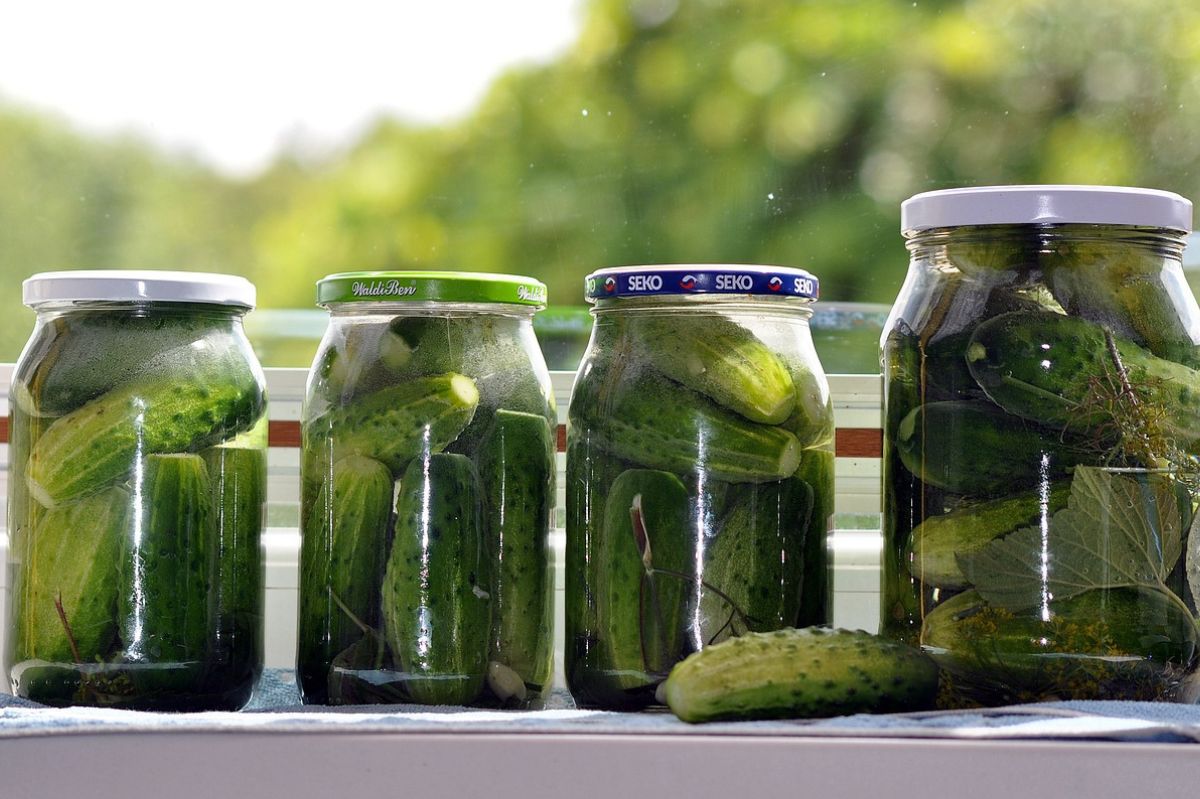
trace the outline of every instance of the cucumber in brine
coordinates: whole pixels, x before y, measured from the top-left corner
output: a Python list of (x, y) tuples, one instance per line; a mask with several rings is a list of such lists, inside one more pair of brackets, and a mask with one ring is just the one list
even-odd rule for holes
[(492, 660), (514, 671), (526, 685), (537, 691), (548, 688), (553, 646), (552, 626), (553, 580), (549, 538), (554, 486), (554, 438), (549, 424), (543, 416), (501, 409), (497, 412), (492, 427), (481, 446), (478, 463), (485, 496), (485, 514), (488, 543), (494, 567)]
[(467, 704), (480, 697), (486, 677), (491, 629), (490, 571), (482, 528), (481, 493), (475, 467), (464, 455), (433, 454), (414, 460), (402, 476), (396, 502), (396, 529), (382, 588), (382, 612), (385, 634), (397, 671), (404, 673), (405, 689), (415, 702), (425, 704)]

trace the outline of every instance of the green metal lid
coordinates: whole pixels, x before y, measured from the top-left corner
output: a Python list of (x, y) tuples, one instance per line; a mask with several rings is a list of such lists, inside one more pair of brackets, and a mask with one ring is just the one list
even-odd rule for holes
[(322, 305), (347, 302), (424, 302), (499, 303), (541, 308), (546, 306), (547, 290), (544, 284), (530, 277), (501, 274), (443, 271), (364, 271), (329, 274), (317, 283), (317, 304)]

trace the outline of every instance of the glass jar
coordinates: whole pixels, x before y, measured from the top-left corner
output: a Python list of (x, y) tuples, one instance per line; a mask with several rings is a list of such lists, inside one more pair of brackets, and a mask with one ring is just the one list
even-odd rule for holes
[(942, 666), (941, 704), (948, 706), (989, 705), (1047, 699), (1183, 699), (1185, 679), (1196, 667), (1195, 572), (1200, 562), (1189, 541), (1200, 466), (1200, 315), (1179, 264), (1192, 209), (1187, 199), (1166, 192), (1109, 187), (1013, 186), (929, 192), (904, 203), (902, 228), (913, 260), (882, 337), (884, 390), (884, 539), (881, 629), (896, 639), (923, 646)]
[(833, 420), (828, 386), (812, 343), (808, 322), (819, 284), (803, 270), (778, 267), (702, 265), (633, 267), (601, 270), (587, 277), (587, 299), (595, 305), (592, 335), (572, 392), (567, 459), (566, 628), (565, 666), (569, 688), (580, 706), (622, 709), (649, 705), (671, 666), (694, 650), (744, 632), (829, 623), (831, 606), (827, 542), (833, 508)]
[(10, 391), (8, 505), (9, 620), (5, 664), (14, 694), (51, 705), (83, 704), (159, 710), (237, 709), (246, 704), (263, 664), (263, 569), (260, 540), (265, 504), (267, 427), (264, 376), (242, 330), (242, 317), (255, 304), (254, 286), (239, 277), (175, 272), (77, 272), (39, 273), (24, 282), (24, 302), (38, 313), (34, 331), (16, 366)]
[(300, 589), (297, 672), (305, 703), (410, 703), (537, 707), (551, 686), (553, 574), (549, 537), (554, 510), (557, 419), (549, 375), (532, 327), (533, 314), (545, 305), (545, 285), (526, 277), (452, 272), (368, 272), (331, 275), (318, 282), (318, 302), (330, 310), (330, 322), (309, 376), (302, 424)]

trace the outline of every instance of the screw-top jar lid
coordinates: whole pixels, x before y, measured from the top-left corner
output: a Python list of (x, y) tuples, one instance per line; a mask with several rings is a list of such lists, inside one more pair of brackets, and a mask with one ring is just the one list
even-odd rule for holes
[(444, 271), (363, 271), (331, 274), (317, 282), (317, 303), (321, 305), (346, 302), (433, 302), (500, 303), (541, 308), (545, 306), (547, 298), (546, 286), (534, 278), (516, 275)]
[(90, 301), (194, 303), (254, 308), (256, 300), (256, 287), (244, 277), (213, 273), (145, 270), (79, 270), (38, 273), (23, 281), (23, 304), (33, 308), (49, 303)]
[(1110, 186), (1065, 185), (1015, 185), (975, 187), (934, 191), (918, 194), (905, 201), (901, 208), (901, 230), (906, 235), (929, 229), (962, 226), (1016, 224), (1092, 224), (1146, 227), (1190, 231), (1192, 224), (1192, 202), (1173, 192), (1152, 189)]
[(762, 265), (684, 264), (674, 265), (626, 266), (601, 269), (587, 276), (585, 283), (585, 297), (591, 302), (604, 299), (672, 295), (743, 295), (782, 296), (815, 301), (819, 294), (819, 281), (814, 275), (800, 268)]

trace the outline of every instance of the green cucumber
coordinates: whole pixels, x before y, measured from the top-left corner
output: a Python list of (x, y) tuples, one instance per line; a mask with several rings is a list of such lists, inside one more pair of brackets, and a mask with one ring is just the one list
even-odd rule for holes
[(664, 685), (667, 704), (679, 718), (690, 723), (728, 719), (815, 718), (863, 712), (889, 712), (931, 709), (938, 687), (938, 668), (925, 654), (897, 642), (863, 632), (812, 627), (743, 635), (695, 653), (674, 668)]
[(1046, 606), (1017, 611), (991, 607), (973, 590), (956, 595), (930, 611), (923, 622), (922, 643), (942, 668), (957, 700), (996, 703), (1045, 699), (1099, 699), (1116, 697), (1148, 700), (1171, 699), (1179, 681), (1195, 665), (1199, 640), (1195, 621), (1179, 601), (1161, 590), (1132, 588), (1094, 589), (1065, 600), (1051, 600)]
[(638, 338), (640, 352), (645, 361), (666, 376), (752, 421), (767, 424), (779, 424), (789, 417), (796, 405), (796, 388), (789, 370), (779, 357), (748, 329), (721, 315), (688, 313), (649, 316), (637, 320), (631, 331)]
[(1049, 484), (1047, 491), (1036, 490), (1002, 498), (964, 505), (947, 514), (928, 517), (913, 530), (908, 561), (912, 575), (927, 585), (945, 589), (961, 589), (970, 585), (958, 564), (957, 557), (977, 552), (993, 540), (1045, 518), (1066, 506), (1070, 488), (1069, 480)]
[(800, 467), (795, 476), (812, 488), (812, 503), (811, 519), (805, 536), (802, 560), (804, 572), (799, 612), (795, 625), (801, 627), (828, 625), (832, 623), (833, 603), (832, 566), (829, 545), (834, 526), (835, 498), (835, 454), (831, 448), (809, 449), (804, 451)]
[(32, 367), (14, 387), (14, 397), (24, 412), (36, 415), (60, 416), (137, 377), (161, 362), (164, 354), (200, 341), (224, 340), (228, 338), (228, 319), (221, 320), (187, 311), (181, 313), (162, 310), (128, 312), (109, 309), (101, 311), (73, 311), (43, 322), (25, 359)]
[[(690, 503), (686, 489), (676, 475), (660, 471), (633, 469), (621, 473), (609, 490), (604, 510), (603, 525), (594, 553), (598, 561), (596, 599), (596, 635), (609, 657), (606, 670), (623, 691), (656, 684), (685, 653), (684, 616), (688, 587), (694, 582), (695, 566), (688, 542), (692, 533), (689, 527)], [(640, 507), (646, 543), (644, 555), (639, 533), (631, 519), (634, 506)]]
[(490, 432), (484, 437), (478, 457), (478, 469), (486, 497), (485, 514), (488, 547), (493, 561), (494, 578), (492, 587), (493, 617), (491, 659), (515, 671), (523, 682), (540, 690), (549, 687), (553, 650), (553, 577), (549, 536), (554, 500), (555, 458), (555, 436), (544, 416), (502, 409), (497, 412)]
[(302, 507), (302, 526), (298, 630), (298, 675), (306, 702), (325, 703), (329, 668), (333, 658), (363, 636), (359, 624), (373, 625), (378, 622), (379, 594), (382, 583), (382, 565), (386, 559), (393, 494), (391, 471), (382, 462), (353, 454), (333, 463), (331, 476), (324, 480), (314, 500)]
[(474, 380), (479, 393), (479, 410), (458, 437), (446, 447), (447, 451), (474, 457), (495, 412), (501, 408), (544, 416), (551, 425), (556, 422), (553, 393), (532, 325), (518, 316), (468, 314), (464, 316), (431, 317), (423, 314), (418, 316), (402, 315), (393, 319), (389, 327), (392, 334), (413, 348), (412, 356), (402, 373), (406, 378), (448, 372), (459, 372)]
[(490, 573), (482, 527), (481, 493), (475, 468), (467, 457), (453, 454), (434, 454), (414, 460), (403, 474), (396, 502), (396, 530), (382, 588), (382, 613), (387, 641), (398, 669), (407, 677), (406, 688), (415, 702), (426, 704), (466, 704), (475, 700), (483, 690), (487, 670), (491, 624)]
[(599, 558), (590, 553), (598, 552), (598, 541), (603, 529), (605, 505), (613, 484), (623, 471), (631, 466), (586, 443), (574, 427), (568, 430), (566, 466), (565, 627), (564, 669), (574, 695), (582, 696), (593, 682), (601, 678), (610, 659), (600, 653), (594, 636), (598, 592), (604, 567)]
[(104, 394), (54, 421), (32, 448), (26, 476), (30, 492), (46, 508), (79, 498), (126, 478), (140, 454), (193, 452), (223, 441), (253, 427), (266, 410), (261, 371), (244, 357), (242, 350), (216, 345), (206, 339), (162, 355), (162, 369), (149, 365), (142, 377)]
[(1037, 428), (989, 403), (965, 400), (927, 403), (916, 408), (897, 425), (895, 445), (903, 465), (925, 483), (959, 494), (988, 496), (1030, 487), (1040, 478), (1063, 476), (1070, 467), (1087, 459), (1089, 453), (1063, 440), (1058, 433)]
[(802, 582), (806, 564), (804, 558), (806, 533), (811, 519), (814, 495), (813, 488), (801, 480), (792, 478), (781, 482), (735, 486), (726, 499), (729, 510), (721, 521), (705, 556), (699, 607), (703, 640), (707, 646), (749, 631), (765, 632), (795, 625), (800, 607)]
[(126, 566), (121, 575), (118, 617), (126, 662), (144, 666), (137, 670), (145, 680), (134, 679), (144, 690), (186, 687), (186, 669), (203, 663), (208, 656), (212, 629), (209, 594), (216, 541), (212, 505), (211, 484), (203, 457), (191, 454), (148, 455), (134, 478), (133, 491), (136, 501), (137, 534), (130, 540)]
[(365, 456), (385, 463), (396, 477), (403, 472), (410, 461), (422, 452), (440, 450), (457, 437), (474, 416), (480, 393), (471, 379), (460, 374), (449, 373), (413, 380), (374, 392), (353, 403), (330, 411), (305, 425), (304, 448), (306, 452), (330, 448), (334, 459), (355, 455)]
[[(117, 603), (121, 585), (119, 575), (128, 533), (130, 495), (122, 488), (112, 488), (45, 512), (29, 534), (23, 561), (17, 565), (12, 594), (14, 605), (11, 611), (13, 641), (11, 663), (33, 660), (70, 664), (91, 663), (107, 655), (117, 632)], [(57, 606), (61, 602), (62, 616)]]
[[(388, 323), (371, 324), (355, 323), (332, 328), (317, 357), (312, 376), (317, 385), (310, 394), (321, 396), (337, 404), (348, 404), (357, 398), (403, 379), (406, 368), (412, 359), (415, 342), (396, 333)], [(453, 371), (448, 368), (439, 371)]]
[(834, 420), (832, 403), (828, 385), (818, 362), (813, 369), (809, 364), (798, 362), (789, 362), (789, 368), (796, 391), (796, 407), (781, 426), (795, 435), (804, 448), (823, 446), (832, 442), (834, 437)]
[(23, 561), (27, 537), (45, 512), (45, 508), (30, 496), (25, 480), (25, 473), (33, 444), (39, 439), (53, 419), (30, 415), (13, 406), (9, 413), (7, 530), (9, 538), (9, 560), (15, 562)]
[(212, 488), (213, 526), (217, 534), (217, 545), (212, 549), (216, 561), (211, 568), (215, 576), (213, 664), (208, 677), (217, 692), (242, 684), (248, 689), (263, 666), (263, 645), (264, 565), (261, 542), (266, 506), (267, 476), (267, 455), (265, 449), (219, 446), (202, 451)]
[(1128, 418), (1128, 403), (1123, 404), (1123, 380), (1131, 388), (1133, 406), (1143, 406), (1162, 434), (1189, 452), (1200, 448), (1200, 372), (1159, 357), (1089, 321), (1051, 313), (1016, 313), (1002, 315), (980, 325), (973, 335), (967, 357), (971, 373), (991, 399), (1010, 413), (1055, 428), (1085, 434), (1102, 444), (1124, 425), (1136, 423)]
[(777, 481), (791, 475), (800, 463), (801, 447), (794, 434), (780, 428), (757, 424), (713, 404), (708, 398), (649, 371), (633, 374), (610, 391), (573, 392), (571, 423), (587, 430), (591, 439), (614, 455), (646, 467), (684, 475), (703, 470), (711, 479), (732, 483)]
[(1194, 340), (1195, 332), (1178, 306), (1176, 297), (1189, 291), (1180, 267), (1156, 247), (1141, 242), (1115, 241), (1094, 237), (1087, 240), (1060, 240), (1052, 242), (1039, 256), (1050, 290), (1069, 314), (1102, 325), (1121, 337), (1134, 340), (1157, 356), (1196, 368), (1200, 367), (1200, 350)]

